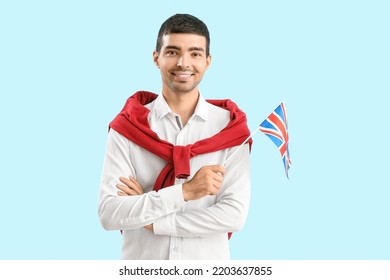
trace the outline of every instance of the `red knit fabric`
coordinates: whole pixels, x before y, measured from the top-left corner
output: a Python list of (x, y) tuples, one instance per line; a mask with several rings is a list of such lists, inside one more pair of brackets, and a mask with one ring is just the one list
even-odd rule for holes
[[(151, 102), (156, 99), (158, 95), (145, 91), (139, 91), (127, 99), (126, 103), (121, 111), (110, 124), (110, 128), (112, 128), (136, 144), (165, 160), (167, 164), (160, 173), (154, 185), (153, 190), (158, 191), (159, 189), (173, 185), (175, 178), (187, 178), (190, 174), (190, 158), (194, 157), (198, 155), (212, 152), (228, 148), (242, 144), (250, 134), (250, 132), (246, 124), (246, 115), (230, 100), (205, 100), (210, 103), (230, 111), (230, 123), (222, 130), (213, 136), (185, 146), (174, 145), (164, 140), (160, 139), (156, 133), (151, 130), (148, 121), (149, 109), (142, 106)], [(250, 138), (249, 143), (253, 142)]]

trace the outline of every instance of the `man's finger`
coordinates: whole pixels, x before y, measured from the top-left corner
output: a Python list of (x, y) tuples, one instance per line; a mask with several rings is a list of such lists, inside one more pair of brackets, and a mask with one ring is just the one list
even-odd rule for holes
[(132, 183), (129, 179), (124, 177), (120, 177), (119, 180), (123, 183), (129, 187), (131, 187)]
[(219, 190), (219, 187), (218, 187), (214, 185), (214, 187), (209, 193), (209, 195), (214, 195), (218, 194)]
[(132, 177), (131, 176), (128, 178), (120, 177), (119, 180), (123, 183), (129, 188), (135, 190), (133, 191), (137, 192), (135, 193), (140, 195), (144, 193), (142, 188), (140, 184)]
[(213, 175), (213, 180), (214, 180), (219, 183), (222, 183), (223, 179), (223, 176), (219, 173), (215, 173), (214, 177)]
[(129, 186), (125, 186), (118, 184), (115, 186), (120, 190), (128, 195), (138, 195), (138, 193), (134, 190), (128, 187)]
[(132, 183), (134, 184), (134, 188), (137, 192), (139, 194), (143, 194), (144, 192), (141, 185), (138, 182), (134, 177), (130, 176), (129, 178)]
[(223, 176), (225, 172), (225, 168), (221, 165), (211, 165), (207, 167), (215, 173), (219, 173)]

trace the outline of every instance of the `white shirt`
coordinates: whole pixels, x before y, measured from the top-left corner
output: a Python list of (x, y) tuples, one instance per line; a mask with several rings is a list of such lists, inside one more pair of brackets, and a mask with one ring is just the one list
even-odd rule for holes
[[(235, 151), (236, 147), (193, 157), (190, 162), (191, 174), (188, 179), (175, 179), (175, 185), (154, 192), (152, 188), (158, 175), (165, 165), (165, 161), (130, 141), (112, 128), (108, 135), (107, 145), (100, 186), (98, 213), (103, 227), (107, 230), (123, 230), (122, 259), (230, 259), (228, 233), (240, 230), (244, 225), (248, 211), (250, 196), (250, 164), (248, 144), (241, 148), (226, 165), (222, 187), (216, 196), (207, 196), (197, 200), (184, 202), (181, 184), (191, 179), (198, 169), (205, 165), (222, 164), (227, 157)], [(212, 136), (222, 130), (228, 123), (230, 119), (228, 111), (210, 104), (201, 95), (194, 113), (183, 128), (179, 115), (172, 112), (161, 93), (156, 100), (146, 105), (150, 111), (148, 118), (151, 129), (157, 133), (160, 138), (176, 145), (187, 145)], [(117, 196), (117, 185), (121, 176), (133, 176), (143, 187), (145, 194), (137, 196)], [(153, 223), (154, 230), (150, 231), (142, 227)]]

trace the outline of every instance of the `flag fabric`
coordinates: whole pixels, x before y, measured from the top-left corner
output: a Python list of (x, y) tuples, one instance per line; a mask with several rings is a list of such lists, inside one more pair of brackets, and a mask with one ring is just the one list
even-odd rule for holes
[(260, 125), (259, 130), (266, 134), (273, 142), (279, 149), (284, 164), (285, 172), (288, 179), (288, 171), (291, 165), (291, 161), (288, 147), (289, 141), (286, 112), (285, 107), (283, 101)]

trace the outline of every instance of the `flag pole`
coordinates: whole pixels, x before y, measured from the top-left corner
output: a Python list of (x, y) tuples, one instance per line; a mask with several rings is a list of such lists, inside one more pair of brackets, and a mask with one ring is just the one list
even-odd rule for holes
[(251, 137), (259, 131), (259, 128), (256, 128), (256, 130), (252, 131), (251, 135), (233, 152), (223, 163), (222, 165), (225, 166), (228, 161), (232, 158), (233, 158), (236, 153), (242, 148)]

